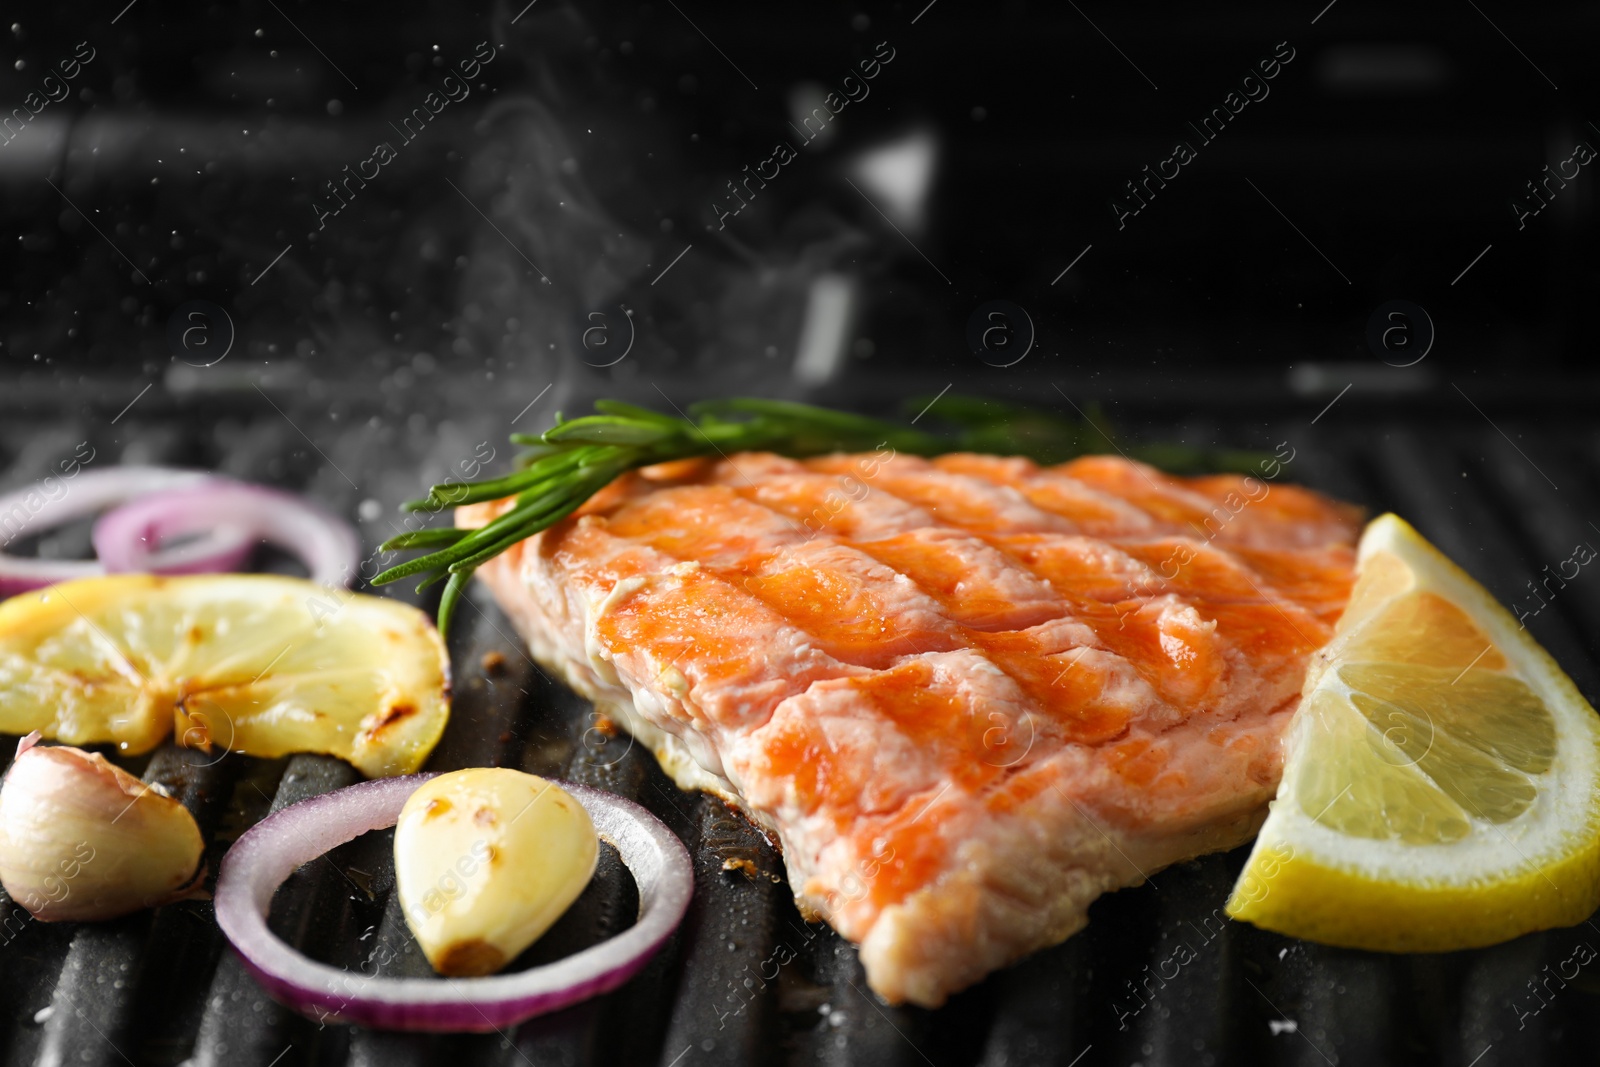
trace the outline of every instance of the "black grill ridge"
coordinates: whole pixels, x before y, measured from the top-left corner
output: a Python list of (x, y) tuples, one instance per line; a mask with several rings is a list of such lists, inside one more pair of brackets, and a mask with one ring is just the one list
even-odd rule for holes
[[(47, 925), (0, 901), (0, 1035), (6, 1063), (285, 1066), (300, 1064), (737, 1064), (1376, 1064), (1481, 1065), (1578, 1061), (1600, 1040), (1593, 1002), (1600, 983), (1583, 976), (1537, 1001), (1528, 985), (1584, 945), (1600, 945), (1600, 930), (1583, 924), (1472, 952), (1404, 957), (1340, 950), (1295, 941), (1239, 924), (1206, 925), (1244, 859), (1243, 849), (1179, 865), (1094, 905), (1088, 930), (991, 977), (938, 1011), (881, 1005), (869, 993), (853, 948), (794, 911), (774, 848), (716, 798), (679, 792), (644, 749), (621, 738), (599, 752), (584, 744), (592, 710), (525, 657), (508, 621), (477, 592), (457, 616), (455, 714), (430, 770), (495, 763), (599, 786), (644, 803), (685, 839), (695, 860), (696, 898), (684, 927), (638, 977), (618, 992), (496, 1034), (424, 1036), (378, 1033), (300, 1018), (265, 997), (223, 941), (207, 902), (188, 902), (107, 924)], [(1395, 506), (1504, 601), (1517, 600), (1542, 566), (1565, 558), (1579, 539), (1600, 543), (1600, 437), (1525, 421), (1424, 423), (1359, 415), (1354, 421), (1271, 425), (1261, 439), (1290, 440), (1299, 452), (1284, 475), (1379, 510)], [(362, 838), (297, 873), (275, 900), (271, 922), (279, 932), (325, 960), (395, 974), (428, 973), (389, 896), (388, 836)], [(268, 811), (357, 780), (340, 760), (304, 755), (274, 761), (211, 757), (167, 746), (129, 767), (169, 787), (200, 819), (212, 870), (233, 837)], [(170, 422), (127, 422), (118, 430), (143, 461), (197, 460), (244, 477), (284, 482), (281, 452), (305, 451), (266, 416), (239, 435), (240, 449), (220, 452), (206, 427), (173, 433)], [(1588, 695), (1596, 693), (1600, 582), (1586, 571), (1528, 625)], [(609, 850), (590, 889), (527, 959), (562, 955), (626, 926), (638, 895)], [(38, 478), (56, 455), (88, 437), (116, 454), (104, 431), (68, 420), (0, 423), (10, 485)], [(1185, 942), (1196, 957), (1137, 1012), (1126, 1012), (1129, 985)], [(288, 464), (291, 484), (350, 514), (357, 498), (303, 455)], [(355, 479), (414, 477), (415, 465), (368, 451), (331, 457)], [(362, 524), (369, 546), (387, 535), (381, 520)], [(1191, 439), (1217, 433), (1210, 422), (1183, 424)], [(725, 859), (749, 860), (756, 872), (723, 869)]]

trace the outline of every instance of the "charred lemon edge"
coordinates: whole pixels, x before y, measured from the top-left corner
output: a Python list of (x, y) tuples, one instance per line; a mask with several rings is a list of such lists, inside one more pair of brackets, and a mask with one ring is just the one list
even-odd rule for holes
[[(58, 628), (80, 616), (88, 622), (96, 610), (123, 599), (160, 594), (164, 588), (207, 583), (255, 583), (265, 588), (302, 588), (309, 594), (361, 600), (368, 610), (385, 611), (412, 624), (421, 621), (430, 652), (438, 658), (441, 685), (436, 693), (430, 689), (423, 717), (428, 729), (390, 748), (361, 743), (364, 733), (357, 723), (342, 746), (301, 747), (291, 744), (256, 744), (240, 754), (269, 760), (297, 754), (327, 755), (347, 761), (367, 779), (414, 774), (424, 766), (442, 738), (453, 711), (453, 670), (447, 646), (432, 619), (422, 610), (401, 600), (343, 589), (331, 589), (311, 580), (288, 575), (226, 572), (217, 574), (163, 575), (140, 573), (89, 576), (22, 592), (0, 600), (0, 641), (38, 629)], [(55, 721), (38, 727), (44, 738), (74, 745), (127, 744), (118, 751), (127, 756), (143, 755), (174, 739), (175, 729), (167, 727), (122, 739), (98, 730), (59, 730)], [(136, 695), (141, 702), (155, 699), (148, 689), (140, 689)]]

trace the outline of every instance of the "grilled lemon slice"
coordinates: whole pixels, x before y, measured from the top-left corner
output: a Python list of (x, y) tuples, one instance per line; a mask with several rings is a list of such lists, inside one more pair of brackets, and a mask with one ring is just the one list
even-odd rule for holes
[(1332, 641), (1313, 661), (1286, 743), (1286, 765), (1276, 800), (1226, 909), (1231, 916), (1283, 933), (1335, 945), (1389, 951), (1441, 951), (1492, 944), (1524, 933), (1581, 922), (1600, 906), (1600, 721), (1573, 684), (1538, 644), (1487, 592), (1401, 519), (1387, 514), (1370, 524), (1360, 542), (1357, 583)]
[(145, 752), (173, 733), (183, 746), (269, 757), (295, 752), (317, 752), (343, 757), (369, 777), (415, 772), (436, 745), (449, 715), (449, 673), (446, 649), (426, 615), (398, 601), (331, 590), (302, 579), (261, 575), (154, 576), (126, 575), (75, 580), (0, 602), (0, 731), (17, 734), (40, 730), (44, 736), (75, 744), (112, 743), (129, 754)]

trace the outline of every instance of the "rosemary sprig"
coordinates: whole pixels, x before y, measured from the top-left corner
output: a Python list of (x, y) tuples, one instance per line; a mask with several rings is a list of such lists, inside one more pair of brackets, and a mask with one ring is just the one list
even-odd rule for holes
[[(1047, 464), (1116, 447), (1101, 428), (1106, 423), (1092, 414), (1083, 424), (1034, 409), (948, 395), (938, 401), (937, 416), (953, 429), (941, 434), (894, 422), (792, 402), (754, 398), (728, 398), (691, 405), (688, 419), (613, 400), (595, 401), (596, 414), (568, 420), (557, 414), (555, 426), (540, 435), (513, 434), (512, 442), (529, 447), (513, 473), (472, 483), (446, 483), (433, 486), (425, 498), (405, 504), (406, 510), (432, 512), (469, 503), (513, 497), (513, 507), (480, 529), (430, 529), (404, 533), (383, 543), (382, 550), (429, 549), (428, 553), (377, 574), (372, 583), (382, 585), (415, 575), (425, 575), (419, 589), (446, 580), (438, 615), (439, 630), (446, 634), (458, 600), (477, 566), (566, 517), (620, 474), (660, 462), (760, 449), (798, 458), (837, 451), (884, 449), (925, 456), (957, 451), (1025, 455)], [(1168, 469), (1192, 467), (1225, 458), (1212, 469), (1247, 464), (1255, 458), (1245, 453), (1209, 454), (1180, 446), (1162, 446), (1149, 457)], [(933, 402), (915, 397), (907, 407), (924, 412)]]

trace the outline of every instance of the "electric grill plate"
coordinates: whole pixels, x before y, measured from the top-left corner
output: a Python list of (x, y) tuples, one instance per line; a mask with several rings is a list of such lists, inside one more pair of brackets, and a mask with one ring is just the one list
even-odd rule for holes
[[(642, 802), (685, 840), (696, 863), (696, 898), (678, 936), (623, 990), (495, 1035), (426, 1037), (373, 1032), (293, 1015), (265, 997), (224, 943), (206, 902), (187, 902), (107, 924), (39, 924), (9, 902), (0, 905), (0, 1033), (6, 1064), (181, 1064), (276, 1067), (304, 1064), (749, 1064), (1388, 1064), (1485, 1065), (1577, 1056), (1600, 1040), (1586, 960), (1600, 937), (1593, 925), (1540, 933), (1488, 949), (1435, 956), (1394, 956), (1326, 948), (1225, 921), (1219, 913), (1246, 850), (1186, 862), (1094, 904), (1086, 931), (989, 978), (936, 1011), (882, 1005), (869, 993), (853, 947), (795, 912), (775, 850), (718, 799), (679, 792), (642, 747), (595, 729), (594, 709), (531, 664), (492, 601), (474, 591), (451, 643), (457, 678), (455, 714), (430, 770), (494, 763), (600, 786)], [(1378, 510), (1395, 507), (1509, 603), (1541, 565), (1600, 535), (1577, 516), (1600, 515), (1600, 440), (1503, 422), (1516, 450), (1486, 423), (1434, 423), (1426, 430), (1366, 416), (1353, 404), (1337, 419), (1287, 421), (1258, 430), (1262, 441), (1292, 440), (1297, 452), (1288, 476)], [(272, 926), (312, 956), (367, 973), (428, 974), (394, 904), (389, 834), (367, 835), (301, 870), (276, 897)], [(324, 756), (224, 760), (167, 746), (133, 769), (168, 785), (195, 813), (207, 837), (212, 870), (231, 840), (273, 808), (355, 781), (352, 769)], [(349, 511), (354, 500), (273, 412), (218, 434), (193, 413), (176, 434), (168, 417), (126, 424), (98, 445), (155, 461), (181, 461), (290, 484)], [(519, 966), (575, 951), (629, 924), (638, 899), (625, 871), (607, 848), (592, 886)], [(1577, 580), (1528, 624), (1587, 693), (1595, 691), (1596, 663), (1585, 635), (1600, 632), (1600, 588)], [(37, 477), (54, 441), (69, 448), (93, 429), (6, 419), (1, 442), (15, 484)], [(415, 463), (334, 435), (328, 456), (359, 486), (415, 481)], [(1149, 440), (1212, 433), (1203, 425), (1140, 427)], [(384, 536), (382, 516), (362, 523), (369, 545)]]

